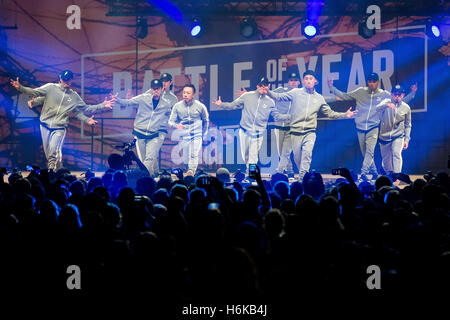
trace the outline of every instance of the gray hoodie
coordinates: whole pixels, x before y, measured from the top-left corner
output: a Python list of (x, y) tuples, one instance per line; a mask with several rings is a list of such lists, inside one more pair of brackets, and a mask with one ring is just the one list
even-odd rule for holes
[(274, 100), (266, 95), (262, 95), (256, 91), (250, 91), (243, 94), (238, 98), (232, 102), (227, 103), (223, 102), (221, 106), (225, 109), (231, 110), (236, 109), (242, 109), (242, 113), (240, 122), (240, 126), (251, 134), (257, 135), (262, 133), (266, 130), (268, 119), (272, 112), (275, 120), (275, 121), (279, 121), (283, 120), (288, 121), (290, 120), (290, 115), (282, 114), (276, 109)]
[(338, 119), (348, 118), (346, 112), (336, 112), (331, 109), (329, 105), (326, 104), (324, 97), (315, 91), (313, 93), (309, 93), (304, 87), (301, 88), (296, 88), (284, 93), (277, 93), (273, 91), (269, 91), (270, 96), (277, 100), (284, 101), (290, 101), (292, 102), (290, 110), (291, 119), (290, 126), (290, 132), (294, 134), (302, 134), (313, 131), (317, 128), (317, 113), (321, 110), (327, 118)]
[[(370, 91), (368, 87), (360, 87), (350, 92), (344, 93), (333, 86), (330, 88), (332, 93), (346, 101), (351, 100), (356, 100), (356, 107), (358, 111), (355, 117), (355, 122), (357, 130), (367, 131), (379, 125), (380, 123), (379, 113), (376, 113), (375, 106), (385, 99), (390, 99), (390, 94), (388, 91), (378, 88), (373, 92)], [(412, 92), (403, 99), (406, 103), (413, 99), (416, 93)]]
[(164, 91), (163, 89), (162, 93), (162, 97), (165, 99), (170, 101), (170, 103), (171, 109), (178, 101), (178, 99), (176, 95), (171, 91)]
[(64, 88), (62, 84), (48, 83), (40, 87), (34, 89), (20, 85), (18, 90), (33, 97), (45, 96), (45, 100), (43, 102), (43, 106), (40, 117), (40, 122), (47, 127), (51, 129), (65, 128), (68, 127), (70, 111), (76, 117), (82, 121), (89, 123), (89, 118), (82, 113), (94, 113), (105, 108), (104, 104), (102, 103), (95, 105), (87, 105), (75, 91), (69, 88)]
[(186, 133), (192, 136), (199, 136), (204, 135), (207, 133), (209, 122), (209, 115), (206, 106), (198, 100), (193, 99), (189, 105), (183, 100), (179, 101), (173, 106), (171, 114), (168, 123), (170, 127), (176, 128), (177, 124), (181, 124), (185, 126)]
[[(382, 101), (376, 106), (376, 111), (380, 114), (381, 118), (381, 122), (379, 134), (379, 139), (385, 142), (389, 142), (394, 140), (400, 137), (404, 137), (406, 142), (409, 142), (410, 138), (411, 126), (411, 110), (408, 104), (402, 101), (397, 104), (390, 98)], [(387, 103), (392, 103), (396, 106), (395, 110), (390, 109), (392, 108), (387, 107)]]
[(130, 99), (117, 99), (117, 103), (124, 105), (133, 105), (138, 107), (134, 124), (134, 130), (139, 133), (145, 135), (151, 135), (159, 131), (162, 132), (167, 132), (167, 125), (171, 110), (171, 102), (162, 96), (161, 95), (156, 108), (154, 108), (153, 101), (153, 96), (150, 89), (144, 93)]

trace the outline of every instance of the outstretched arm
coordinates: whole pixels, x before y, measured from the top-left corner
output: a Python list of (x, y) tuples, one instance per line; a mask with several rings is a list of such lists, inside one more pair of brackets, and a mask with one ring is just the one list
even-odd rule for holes
[(333, 80), (328, 80), (328, 85), (330, 89), (331, 92), (336, 96), (340, 98), (345, 101), (354, 100), (356, 99), (356, 93), (362, 88), (358, 88), (354, 90), (347, 93), (343, 92), (339, 90), (335, 87), (333, 85)]
[(94, 105), (87, 105), (79, 96), (79, 103), (77, 106), (82, 112), (90, 114), (94, 114), (101, 111), (107, 111), (112, 110), (113, 107), (117, 99), (117, 94), (115, 95), (111, 95), (109, 99), (106, 96), (105, 99), (102, 103)]
[(285, 101), (291, 101), (293, 100), (294, 92), (299, 89), (294, 89), (287, 92), (276, 92), (271, 90), (267, 90), (267, 95), (276, 100)]
[(244, 105), (244, 98), (243, 100), (244, 95), (243, 93), (243, 95), (239, 97), (232, 102), (226, 103), (228, 102), (222, 102), (220, 95), (218, 100), (213, 100), (213, 103), (219, 107), (223, 108), (224, 109), (229, 110), (242, 109)]
[(407, 104), (414, 98), (418, 88), (418, 84), (416, 83), (412, 85), (411, 85), (410, 89), (411, 89), (410, 93), (403, 98), (403, 102), (407, 103)]
[(42, 86), (38, 88), (34, 89), (20, 85), (19, 79), (17, 76), (16, 80), (10, 79), (10, 84), (19, 91), (26, 94), (31, 95), (29, 96), (34, 97), (44, 96), (46, 95), (49, 89), (52, 84), (49, 83)]

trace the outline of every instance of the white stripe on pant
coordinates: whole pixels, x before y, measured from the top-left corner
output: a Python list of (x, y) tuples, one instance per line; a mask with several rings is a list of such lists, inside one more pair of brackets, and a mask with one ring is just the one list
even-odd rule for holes
[(202, 136), (200, 135), (192, 136), (183, 136), (180, 142), (183, 155), (183, 163), (188, 163), (188, 170), (190, 170), (194, 173), (196, 172), (199, 162), (199, 153), (201, 149), (202, 145)]
[(304, 175), (309, 171), (312, 158), (312, 154), (316, 138), (316, 134), (313, 130), (313, 132), (309, 132), (304, 134), (298, 135), (291, 134), (292, 147), (294, 154), (294, 160), (299, 170), (299, 180), (302, 180)]
[(55, 171), (61, 167), (62, 167), (62, 148), (66, 133), (66, 129), (49, 129), (42, 125), (40, 125), (41, 137), (42, 137), (44, 153), (48, 162), (48, 169), (52, 169)]
[(164, 141), (166, 133), (159, 132), (158, 136), (152, 139), (141, 139), (134, 137), (137, 139), (136, 143), (137, 155), (140, 161), (144, 164), (148, 171), (151, 177), (157, 176), (159, 172), (159, 166), (158, 157), (160, 149)]
[(402, 153), (404, 142), (404, 137), (400, 137), (390, 142), (384, 143), (386, 142), (380, 143), (380, 149), (382, 157), (382, 166), (386, 173), (391, 173), (389, 172), (397, 173), (401, 173), (402, 167)]
[(357, 131), (357, 134), (361, 152), (364, 158), (361, 170), (361, 174), (368, 174), (370, 170), (373, 172), (377, 172), (377, 170), (374, 159), (374, 154), (379, 132), (379, 127), (375, 127), (367, 131)]
[(263, 142), (263, 135), (261, 134), (257, 136), (251, 136), (241, 128), (239, 130), (239, 134), (241, 149), (241, 154), (246, 166), (247, 174), (248, 172), (248, 164), (258, 164), (258, 154)]
[(277, 172), (282, 173), (286, 170), (288, 174), (293, 172), (293, 168), (292, 163), (290, 157), (292, 150), (291, 135), (288, 130), (282, 130), (275, 128), (274, 133), (277, 140), (277, 146), (278, 154), (280, 158), (277, 170)]

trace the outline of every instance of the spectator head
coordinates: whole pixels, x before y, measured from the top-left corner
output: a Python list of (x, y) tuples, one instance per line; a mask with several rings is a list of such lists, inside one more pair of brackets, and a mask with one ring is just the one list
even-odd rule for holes
[(156, 189), (156, 184), (155, 180), (151, 177), (142, 177), (137, 180), (136, 185), (136, 190), (138, 194), (150, 196)]
[(303, 194), (303, 185), (302, 183), (298, 181), (295, 181), (291, 184), (290, 189), (290, 196), (291, 200), (295, 203), (296, 202), (298, 197)]
[(290, 188), (289, 189), (289, 184), (285, 181), (279, 181), (275, 183), (274, 187), (274, 191), (279, 195), (282, 200), (287, 199), (289, 198)]
[(381, 189), (380, 188), (384, 186), (388, 186), (392, 187), (392, 181), (389, 177), (384, 175), (381, 175), (377, 177), (375, 184), (375, 188), (377, 191)]
[(222, 183), (226, 183), (230, 182), (230, 173), (228, 169), (226, 168), (218, 168), (216, 172), (216, 176)]
[(276, 183), (280, 181), (285, 181), (283, 182), (289, 183), (289, 178), (285, 175), (281, 173), (276, 173), (271, 176), (271, 180), (270, 182), (272, 186), (273, 187)]

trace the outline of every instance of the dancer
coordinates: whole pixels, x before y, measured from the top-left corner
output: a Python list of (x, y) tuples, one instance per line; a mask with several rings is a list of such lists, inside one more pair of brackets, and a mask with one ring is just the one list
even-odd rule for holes
[(146, 167), (151, 177), (156, 177), (159, 173), (159, 166), (158, 155), (167, 133), (167, 127), (168, 121), (171, 111), (171, 101), (165, 99), (162, 95), (163, 86), (162, 81), (158, 79), (151, 80), (151, 89), (144, 93), (130, 99), (117, 99), (117, 102), (122, 105), (128, 106), (132, 105), (138, 107), (134, 124), (133, 134), (136, 139), (136, 148), (139, 159)]
[[(334, 87), (332, 79), (327, 81), (332, 93), (346, 101), (351, 100), (356, 100), (356, 108), (359, 112), (355, 118), (355, 122), (360, 148), (364, 159), (362, 164), (360, 180), (368, 180), (367, 174), (372, 174), (372, 179), (376, 179), (378, 172), (374, 160), (374, 153), (379, 133), (380, 120), (379, 116), (374, 107), (383, 100), (390, 98), (390, 93), (379, 88), (379, 77), (377, 73), (371, 73), (367, 78), (367, 87), (360, 87), (351, 92), (345, 93)], [(413, 99), (417, 90), (417, 84), (411, 85), (411, 93), (403, 101), (408, 102)]]
[(209, 122), (209, 115), (206, 106), (202, 103), (194, 98), (196, 90), (194, 85), (188, 84), (183, 87), (183, 100), (174, 105), (168, 123), (172, 127), (184, 131), (181, 140), (183, 150), (187, 150), (188, 158), (188, 169), (187, 174), (192, 176), (196, 172), (199, 160), (199, 153), (202, 143), (202, 139), (206, 139)]
[(382, 158), (382, 164), (383, 168), (387, 174), (397, 173), (401, 173), (403, 160), (402, 159), (402, 151), (408, 148), (410, 139), (411, 125), (411, 110), (408, 104), (403, 101), (405, 90), (399, 85), (397, 85), (392, 89), (391, 98), (382, 100), (376, 107), (376, 111), (381, 115), (381, 120), (379, 138), (380, 147)]
[(351, 107), (345, 112), (334, 112), (326, 102), (324, 97), (315, 91), (315, 86), (318, 82), (316, 73), (311, 70), (307, 70), (303, 75), (303, 87), (294, 89), (284, 93), (277, 93), (273, 91), (267, 91), (268, 95), (276, 100), (287, 101), (292, 101), (290, 112), (291, 117), (290, 128), (291, 139), (294, 156), (294, 160), (299, 170), (299, 180), (302, 181), (304, 176), (309, 170), (312, 158), (312, 153), (316, 138), (317, 118), (317, 114), (320, 109), (328, 118), (336, 119), (351, 118), (355, 116), (358, 111), (351, 111)]
[[(294, 177), (294, 173), (292, 163), (290, 157), (292, 152), (292, 148), (290, 130), (290, 123), (286, 121), (275, 121), (274, 132), (276, 139), (277, 143), (277, 147), (278, 153), (280, 158), (278, 166), (276, 171), (280, 173), (287, 173), (288, 177)], [(289, 73), (288, 82), (288, 88), (280, 87), (272, 91), (279, 93), (282, 92), (288, 92), (293, 89), (298, 88), (300, 84), (300, 76), (295, 72)], [(289, 114), (291, 107), (292, 102), (276, 101), (275, 104), (276, 108), (283, 114)]]
[(290, 121), (290, 115), (283, 115), (276, 109), (274, 100), (265, 95), (269, 88), (269, 81), (265, 76), (259, 79), (256, 90), (252, 91), (246, 92), (232, 102), (227, 103), (222, 101), (220, 95), (218, 100), (213, 100), (213, 103), (222, 108), (230, 110), (238, 109), (242, 109), (239, 133), (242, 157), (245, 162), (248, 176), (248, 172), (249, 164), (257, 164), (258, 160), (258, 153), (262, 145), (264, 133), (266, 129), (269, 116), (272, 112), (277, 122), (283, 120)]
[(75, 91), (70, 88), (74, 77), (73, 73), (69, 70), (64, 70), (59, 75), (59, 83), (48, 83), (38, 88), (33, 89), (21, 85), (18, 77), (14, 80), (10, 80), (11, 85), (19, 91), (29, 95), (34, 98), (43, 96), (44, 100), (40, 99), (33, 102), (31, 106), (43, 103), (40, 119), (40, 128), (45, 156), (48, 163), (48, 169), (56, 171), (62, 166), (62, 148), (67, 129), (69, 122), (69, 114), (72, 112), (74, 116), (92, 126), (98, 122), (92, 118), (95, 116), (88, 117), (83, 113), (95, 113), (101, 110), (107, 109), (111, 110), (116, 100), (114, 96), (109, 100), (105, 98), (104, 102), (96, 105), (87, 105)]

